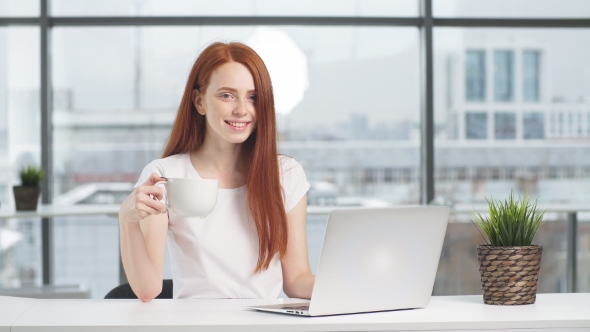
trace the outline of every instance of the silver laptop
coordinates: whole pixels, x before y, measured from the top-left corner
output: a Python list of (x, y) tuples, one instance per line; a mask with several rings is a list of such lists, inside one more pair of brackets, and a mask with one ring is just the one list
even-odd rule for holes
[(249, 309), (307, 316), (318, 316), (417, 308), (422, 308), (428, 305), (431, 296), (447, 226), (450, 209), (445, 206), (417, 206), (412, 207), (344, 209), (332, 211), (329, 216), (311, 301), (296, 303), (248, 307)]

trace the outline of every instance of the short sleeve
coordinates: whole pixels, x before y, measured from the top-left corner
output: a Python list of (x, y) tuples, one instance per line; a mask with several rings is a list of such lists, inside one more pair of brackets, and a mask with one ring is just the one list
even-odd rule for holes
[(307, 179), (302, 165), (294, 159), (286, 156), (280, 156), (279, 160), (281, 175), (281, 184), (283, 188), (283, 197), (286, 213), (290, 212), (299, 202), (308, 191), (310, 189), (310, 185)]
[[(154, 160), (144, 167), (140, 176), (137, 182), (134, 186), (134, 188), (140, 186), (148, 180), (152, 173), (156, 173), (160, 176), (165, 176), (164, 171), (162, 165), (157, 161), (159, 160)], [(164, 190), (164, 199), (161, 201), (165, 204), (167, 204), (166, 195), (166, 187), (162, 184), (156, 184)]]

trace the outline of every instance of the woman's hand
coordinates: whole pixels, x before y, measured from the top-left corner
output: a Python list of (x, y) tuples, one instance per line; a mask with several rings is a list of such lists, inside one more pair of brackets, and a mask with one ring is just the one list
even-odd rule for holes
[(151, 215), (156, 215), (167, 212), (166, 205), (159, 201), (163, 198), (163, 189), (154, 184), (167, 180), (154, 173), (152, 173), (149, 179), (140, 186), (136, 187), (130, 195), (123, 202), (119, 211), (119, 221), (126, 223), (136, 223), (145, 218)]
[(146, 302), (150, 301), (162, 292), (162, 280), (168, 222), (168, 215), (164, 215), (167, 210), (165, 205), (156, 199), (163, 199), (163, 189), (155, 184), (166, 180), (153, 172), (147, 181), (133, 190), (131, 194), (123, 202), (119, 211), (119, 221), (121, 256), (126, 275), (133, 291), (141, 301)]

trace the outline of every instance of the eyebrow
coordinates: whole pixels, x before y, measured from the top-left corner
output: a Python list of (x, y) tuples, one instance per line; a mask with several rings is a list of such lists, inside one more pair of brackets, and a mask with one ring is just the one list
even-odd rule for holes
[[(226, 90), (234, 92), (237, 92), (237, 89), (232, 88), (228, 87), (222, 87), (217, 90), (217, 91)], [(250, 90), (246, 91), (249, 93), (254, 92), (256, 92), (255, 89)]]

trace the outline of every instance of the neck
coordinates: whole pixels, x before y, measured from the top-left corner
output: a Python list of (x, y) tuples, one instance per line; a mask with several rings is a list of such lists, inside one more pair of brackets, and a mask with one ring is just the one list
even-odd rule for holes
[(245, 178), (242, 154), (242, 150), (243, 144), (237, 144), (226, 142), (214, 142), (206, 137), (200, 149), (190, 154), (191, 163), (201, 177), (204, 178), (219, 179), (220, 188), (234, 188), (239, 187), (245, 184)]

